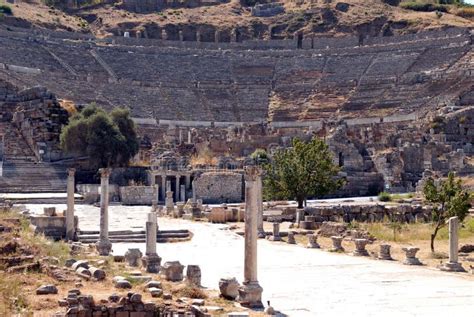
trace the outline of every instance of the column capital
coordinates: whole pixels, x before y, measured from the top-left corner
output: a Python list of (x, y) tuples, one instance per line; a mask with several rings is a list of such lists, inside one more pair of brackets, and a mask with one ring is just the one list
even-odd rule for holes
[(102, 168), (100, 169), (99, 170), (99, 171), (101, 175), (102, 178), (108, 178), (110, 176), (111, 172), (111, 168)]
[(244, 169), (244, 179), (247, 181), (256, 181), (262, 175), (262, 171), (260, 167), (256, 166), (245, 166)]
[(74, 168), (68, 168), (67, 170), (68, 176), (73, 177), (75, 175), (76, 169)]

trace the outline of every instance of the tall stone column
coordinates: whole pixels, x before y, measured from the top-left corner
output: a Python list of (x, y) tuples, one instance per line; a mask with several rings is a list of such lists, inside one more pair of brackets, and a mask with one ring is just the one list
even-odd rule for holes
[(161, 259), (157, 254), (156, 250), (157, 236), (157, 227), (158, 229), (157, 220), (157, 216), (155, 212), (148, 213), (148, 220), (146, 223), (146, 249), (145, 256), (142, 257), (142, 264), (145, 268), (147, 272), (152, 273), (158, 273), (160, 269)]
[(180, 177), (178, 174), (176, 177), (176, 181), (175, 188), (176, 186), (175, 196), (175, 200), (177, 203), (180, 199)]
[(109, 239), (108, 232), (108, 215), (109, 193), (109, 177), (111, 172), (109, 168), (103, 168), (99, 170), (101, 175), (101, 184), (100, 207), (100, 231), (99, 240), (96, 244), (96, 248), (100, 255), (104, 256), (108, 256), (111, 250), (112, 245)]
[(256, 184), (257, 205), (257, 224), (258, 238), (265, 238), (265, 233), (263, 225), (263, 199), (262, 194), (263, 196), (262, 179), (260, 175), (257, 179)]
[(458, 217), (452, 217), (448, 219), (449, 233), (449, 262), (445, 263), (440, 269), (445, 271), (464, 272), (466, 271), (458, 261), (458, 237), (459, 221)]
[(257, 274), (257, 229), (258, 195), (257, 184), (258, 180), (261, 176), (261, 170), (255, 166), (249, 166), (245, 168), (245, 243), (244, 276), (244, 283), (239, 289), (239, 301), (243, 306), (255, 308), (263, 307), (261, 300), (262, 288), (258, 283)]
[(66, 240), (75, 240), (75, 234), (76, 236), (74, 221), (74, 204), (75, 182), (75, 169), (73, 168), (68, 169), (67, 186), (67, 206), (65, 218), (66, 222)]
[(158, 203), (158, 194), (159, 190), (158, 185), (153, 185), (153, 192), (152, 207), (152, 211), (155, 212), (156, 212)]
[(167, 175), (163, 174), (161, 176), (162, 183), (161, 188), (161, 196), (162, 196), (164, 200), (166, 196), (167, 187), (165, 186), (167, 185), (166, 182), (166, 176)]

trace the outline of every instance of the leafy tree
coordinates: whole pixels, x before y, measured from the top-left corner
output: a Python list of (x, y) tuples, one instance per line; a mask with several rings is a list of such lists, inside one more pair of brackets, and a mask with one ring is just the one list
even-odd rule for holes
[(469, 201), (470, 197), (469, 193), (462, 188), (462, 183), (460, 179), (455, 179), (454, 173), (450, 172), (446, 181), (442, 181), (437, 185), (432, 178), (429, 178), (423, 188), (423, 193), (427, 201), (431, 202), (434, 206), (433, 211), (433, 221), (435, 222), (434, 231), (431, 235), (431, 251), (435, 253), (434, 246), (434, 241), (440, 229), (446, 225), (446, 221), (451, 217), (457, 216), (461, 222), (462, 222), (467, 215), (470, 207)]
[(267, 152), (263, 149), (256, 149), (250, 156), (250, 158), (254, 160), (257, 165), (267, 164), (269, 162), (269, 158)]
[(92, 104), (70, 118), (69, 124), (63, 128), (60, 138), (62, 148), (67, 152), (72, 154), (89, 156), (91, 167), (102, 167), (125, 166), (133, 156), (137, 154), (139, 149), (139, 144), (134, 124), (127, 109), (118, 108), (113, 110), (110, 114)]
[(340, 169), (338, 166), (333, 163), (331, 152), (322, 139), (315, 137), (310, 142), (306, 142), (296, 139), (293, 140), (293, 147), (277, 151), (272, 158), (272, 162), (264, 166), (265, 171), (264, 186), (267, 197), (275, 199), (295, 199), (298, 203), (298, 207), (302, 208), (305, 200), (309, 197), (320, 197), (342, 187), (345, 180), (336, 177)]

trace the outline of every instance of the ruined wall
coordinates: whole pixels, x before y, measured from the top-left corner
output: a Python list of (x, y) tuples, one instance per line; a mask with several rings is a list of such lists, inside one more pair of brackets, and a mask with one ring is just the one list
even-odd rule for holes
[(154, 190), (152, 186), (125, 186), (120, 188), (120, 199), (123, 205), (151, 205), (154, 198)]
[(243, 179), (241, 174), (229, 172), (208, 172), (202, 174), (194, 180), (193, 184), (197, 200), (198, 199), (202, 199), (204, 203), (223, 203), (238, 202), (242, 201), (242, 193)]

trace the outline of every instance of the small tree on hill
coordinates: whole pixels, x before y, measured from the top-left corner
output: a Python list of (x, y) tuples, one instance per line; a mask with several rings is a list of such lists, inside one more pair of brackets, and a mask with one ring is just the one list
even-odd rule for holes
[(298, 203), (298, 207), (302, 208), (305, 200), (309, 197), (321, 197), (342, 187), (345, 180), (336, 177), (341, 168), (333, 163), (331, 152), (322, 139), (315, 137), (309, 142), (305, 142), (297, 139), (293, 139), (293, 147), (277, 151), (274, 155), (271, 163), (265, 165), (265, 169), (264, 188), (267, 196), (273, 199), (295, 199)]
[(423, 193), (427, 201), (431, 202), (434, 206), (433, 211), (434, 231), (431, 235), (431, 251), (435, 253), (434, 242), (439, 230), (446, 225), (446, 221), (451, 217), (457, 216), (461, 222), (462, 222), (467, 215), (470, 207), (469, 201), (470, 197), (469, 193), (462, 188), (462, 184), (460, 179), (455, 180), (454, 173), (450, 172), (446, 181), (441, 181), (437, 186), (433, 179), (429, 178), (423, 188)]
[(131, 158), (137, 154), (139, 149), (139, 144), (134, 124), (127, 109), (118, 108), (113, 110), (110, 114), (94, 105), (89, 105), (79, 113), (72, 116), (67, 126), (63, 128), (60, 138), (62, 148), (68, 153), (80, 155), (85, 155), (89, 157), (91, 167), (103, 167), (126, 166)]

